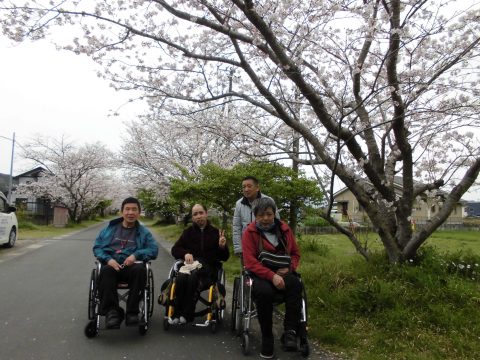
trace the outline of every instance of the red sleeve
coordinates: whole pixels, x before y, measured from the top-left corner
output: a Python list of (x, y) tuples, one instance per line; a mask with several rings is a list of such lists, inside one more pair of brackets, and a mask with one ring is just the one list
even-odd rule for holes
[(261, 237), (254, 232), (253, 231), (249, 231), (249, 227), (247, 227), (242, 236), (242, 245), (243, 259), (245, 268), (253, 273), (258, 277), (263, 278), (267, 280), (272, 281), (273, 277), (275, 273), (271, 270), (258, 261), (258, 241), (262, 241)]

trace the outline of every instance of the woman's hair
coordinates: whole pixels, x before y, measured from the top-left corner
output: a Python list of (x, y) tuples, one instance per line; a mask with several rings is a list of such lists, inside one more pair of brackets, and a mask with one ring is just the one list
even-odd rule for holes
[(275, 202), (274, 201), (274, 200), (268, 197), (262, 197), (254, 200), (252, 204), (253, 212), (255, 216), (264, 212), (269, 208), (271, 208), (275, 214), (277, 209)]

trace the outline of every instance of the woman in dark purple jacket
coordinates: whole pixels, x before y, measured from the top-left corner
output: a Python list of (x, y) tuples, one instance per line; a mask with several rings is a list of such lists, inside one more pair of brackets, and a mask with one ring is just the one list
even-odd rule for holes
[(171, 253), (174, 258), (183, 260), (185, 265), (192, 265), (196, 260), (201, 264), (201, 268), (191, 271), (190, 274), (183, 273), (179, 273), (176, 280), (176, 300), (175, 313), (173, 318), (168, 321), (173, 324), (190, 322), (193, 321), (195, 309), (195, 294), (196, 290), (216, 280), (216, 264), (220, 261), (225, 261), (229, 258), (229, 253), (224, 232), (216, 228), (209, 223), (207, 209), (202, 204), (195, 204), (191, 209), (193, 225), (184, 230), (180, 237), (171, 249)]

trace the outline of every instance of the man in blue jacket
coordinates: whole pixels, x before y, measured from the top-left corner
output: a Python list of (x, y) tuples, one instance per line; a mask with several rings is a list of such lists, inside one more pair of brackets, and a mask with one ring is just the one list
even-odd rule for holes
[(126, 308), (126, 326), (138, 325), (139, 299), (146, 285), (147, 272), (143, 262), (155, 259), (158, 254), (158, 246), (150, 231), (138, 222), (141, 208), (138, 198), (129, 197), (123, 201), (121, 207), (122, 217), (109, 222), (108, 226), (101, 231), (97, 237), (93, 249), (94, 256), (103, 264), (100, 272), (98, 282), (98, 289), (100, 300), (99, 314), (106, 316), (106, 327), (111, 329), (120, 327), (123, 317), (123, 310), (119, 305), (117, 286), (118, 282), (127, 282), (130, 290)]

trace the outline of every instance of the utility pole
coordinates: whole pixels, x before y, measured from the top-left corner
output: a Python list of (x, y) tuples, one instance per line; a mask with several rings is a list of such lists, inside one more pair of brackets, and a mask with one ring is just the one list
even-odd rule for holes
[(8, 195), (7, 199), (9, 204), (11, 204), (11, 199), (13, 180), (13, 166), (14, 158), (15, 138), (15, 132), (13, 132), (12, 142), (11, 159), (10, 168), (9, 187)]
[(0, 139), (1, 138), (11, 141), (12, 143), (11, 157), (10, 168), (9, 183), (8, 194), (7, 198), (9, 205), (11, 201), (11, 196), (13, 184), (13, 166), (14, 158), (15, 138), (15, 131), (12, 138), (10, 138), (0, 135)]

